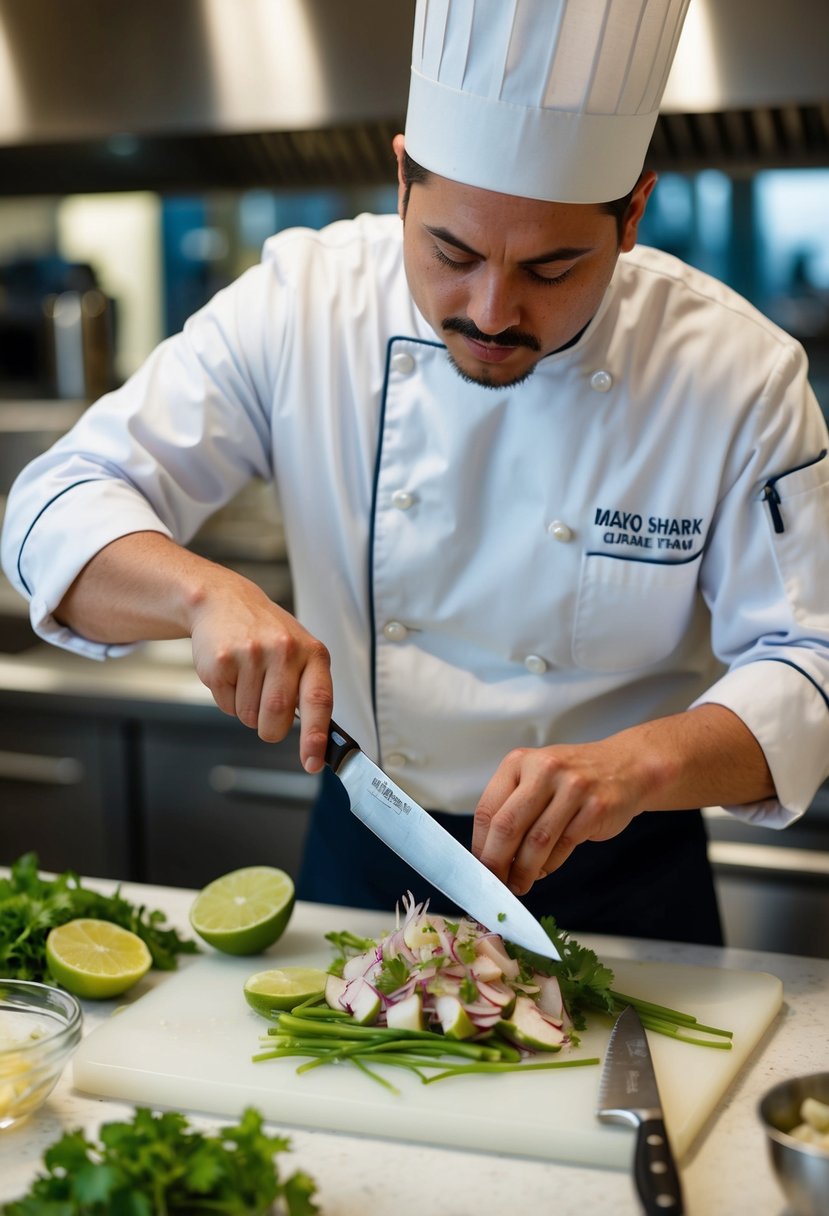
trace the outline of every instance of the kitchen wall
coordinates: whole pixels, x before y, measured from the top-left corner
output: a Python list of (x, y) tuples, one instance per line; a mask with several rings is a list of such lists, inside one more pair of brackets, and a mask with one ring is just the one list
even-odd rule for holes
[[(261, 246), (270, 233), (295, 225), (316, 227), (363, 210), (391, 211), (397, 202), (392, 180), (387, 187), (270, 191), (260, 189), (165, 196), (149, 192), (0, 199), (0, 285), (14, 263), (52, 259), (89, 266), (101, 290), (114, 301), (114, 368), (119, 380), (130, 374), (162, 337), (180, 329), (187, 317), (217, 290), (259, 259)], [(812, 359), (814, 384), (825, 410), (829, 412), (829, 224), (829, 167), (729, 175), (717, 169), (690, 174), (663, 173), (642, 227), (641, 240), (671, 251), (731, 284), (806, 345)], [(0, 399), (32, 395), (6, 365), (0, 345)], [(0, 330), (13, 304), (8, 286), (0, 295)], [(38, 378), (38, 396), (48, 380)]]

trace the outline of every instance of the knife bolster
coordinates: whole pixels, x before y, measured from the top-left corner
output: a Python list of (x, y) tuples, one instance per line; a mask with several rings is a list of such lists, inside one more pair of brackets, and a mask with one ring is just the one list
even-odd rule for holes
[(351, 752), (360, 750), (359, 746), (356, 741), (338, 726), (332, 718), (328, 735), (328, 741), (325, 754), (325, 763), (336, 773), (345, 759)]

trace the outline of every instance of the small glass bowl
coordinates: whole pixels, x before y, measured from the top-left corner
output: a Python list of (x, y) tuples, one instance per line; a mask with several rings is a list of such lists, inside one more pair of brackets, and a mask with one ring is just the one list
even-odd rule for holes
[(771, 1163), (794, 1216), (829, 1216), (829, 1150), (792, 1136), (791, 1132), (801, 1122), (800, 1111), (803, 1101), (810, 1097), (829, 1104), (829, 1071), (783, 1081), (766, 1093), (759, 1105), (759, 1114), (766, 1133)]
[(0, 979), (0, 1130), (17, 1124), (40, 1106), (48, 1097), (61, 1075), (65, 1065), (80, 1040), (82, 1031), (82, 1012), (78, 1001), (66, 991), (40, 983), (18, 980)]

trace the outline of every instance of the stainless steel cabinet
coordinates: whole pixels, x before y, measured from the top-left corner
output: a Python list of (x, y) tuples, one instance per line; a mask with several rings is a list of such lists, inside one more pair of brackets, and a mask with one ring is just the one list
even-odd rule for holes
[(129, 770), (127, 736), (120, 722), (100, 718), (40, 713), (36, 711), (0, 709), (0, 863), (8, 865), (23, 853), (35, 849), (43, 869), (59, 871), (70, 868), (86, 875), (136, 877), (130, 863), (131, 848), (127, 774)]
[(168, 885), (199, 887), (229, 870), (247, 865), (268, 863), (297, 876), (311, 805), (320, 780), (305, 773), (299, 764), (296, 738), (292, 736), (280, 744), (267, 744), (231, 718), (205, 724), (147, 722), (142, 725), (139, 770), (143, 871), (146, 881)]
[(803, 818), (782, 831), (742, 823), (714, 808), (707, 811), (709, 846), (728, 945), (757, 950), (767, 950), (829, 958), (829, 784), (823, 786)]

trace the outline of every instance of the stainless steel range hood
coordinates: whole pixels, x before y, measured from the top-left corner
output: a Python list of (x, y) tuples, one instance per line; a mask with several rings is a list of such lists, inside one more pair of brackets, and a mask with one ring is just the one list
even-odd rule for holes
[[(393, 181), (390, 139), (402, 127), (406, 106), (414, 0), (140, 0), (0, 0), (0, 193), (8, 195), (145, 188), (164, 190), (265, 186), (362, 185)], [(660, 168), (829, 164), (829, 1), (823, 0), (693, 0), (653, 143), (653, 163)]]

